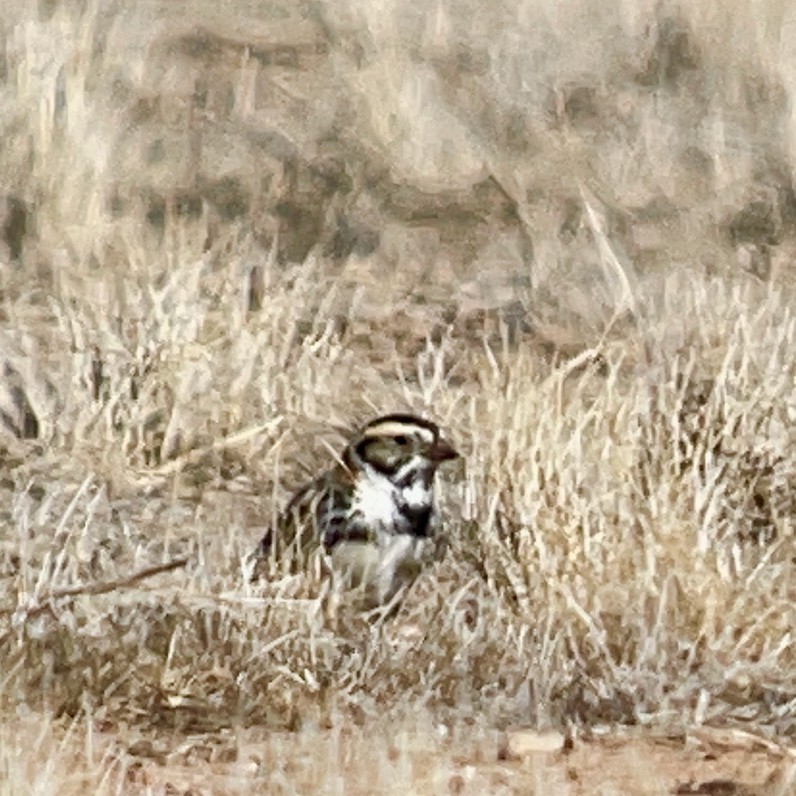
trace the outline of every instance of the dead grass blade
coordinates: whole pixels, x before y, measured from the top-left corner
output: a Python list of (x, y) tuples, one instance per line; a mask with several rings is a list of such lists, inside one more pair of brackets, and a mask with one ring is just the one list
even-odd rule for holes
[[(12, 626), (18, 627), (30, 620), (46, 612), (54, 611), (55, 604), (61, 600), (88, 595), (95, 596), (127, 588), (151, 577), (185, 567), (188, 562), (188, 558), (179, 558), (163, 563), (143, 568), (129, 575), (111, 580), (77, 584), (52, 590), (39, 596), (34, 603), (27, 606), (21, 606), (14, 609), (0, 609), (0, 613), (13, 616)], [(5, 633), (0, 639), (1, 644), (9, 633)]]

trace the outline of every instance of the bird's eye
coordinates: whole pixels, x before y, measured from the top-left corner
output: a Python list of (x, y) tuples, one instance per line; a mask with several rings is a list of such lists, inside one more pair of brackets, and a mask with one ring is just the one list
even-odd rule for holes
[(408, 441), (406, 436), (401, 435), (397, 435), (399, 436), (394, 437), (394, 440), (397, 445), (402, 447), (406, 445)]

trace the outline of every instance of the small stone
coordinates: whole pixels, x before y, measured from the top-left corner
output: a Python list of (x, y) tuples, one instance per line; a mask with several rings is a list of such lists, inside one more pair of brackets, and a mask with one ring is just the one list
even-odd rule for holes
[(504, 741), (499, 751), (499, 758), (504, 759), (517, 759), (540, 753), (549, 753), (562, 751), (565, 744), (565, 737), (560, 733), (553, 731), (541, 732), (530, 729), (513, 729), (506, 732)]

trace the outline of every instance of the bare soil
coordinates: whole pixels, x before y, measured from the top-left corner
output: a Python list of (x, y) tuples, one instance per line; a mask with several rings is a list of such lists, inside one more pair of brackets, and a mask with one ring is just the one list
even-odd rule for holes
[[(558, 753), (537, 753), (518, 759), (505, 759), (499, 732), (449, 740), (432, 731), (401, 734), (387, 741), (380, 730), (370, 737), (360, 732), (330, 731), (314, 733), (300, 741), (287, 735), (276, 736), (257, 730), (239, 736), (234, 761), (218, 752), (214, 759), (175, 763), (144, 760), (130, 766), (129, 782), (161, 792), (212, 794), (248, 792), (259, 783), (265, 793), (288, 793), (287, 780), (297, 793), (339, 792), (355, 796), (374, 794), (560, 794), (564, 796), (593, 796), (597, 794), (633, 794), (653, 796), (668, 794), (710, 794), (714, 796), (773, 796), (796, 793), (793, 785), (794, 759), (784, 750), (775, 750), (772, 744), (723, 732), (702, 731), (688, 737), (632, 736), (625, 732), (574, 742)], [(335, 765), (337, 777), (319, 776), (319, 762), (325, 760)], [(376, 771), (367, 762), (386, 758), (389, 762)]]

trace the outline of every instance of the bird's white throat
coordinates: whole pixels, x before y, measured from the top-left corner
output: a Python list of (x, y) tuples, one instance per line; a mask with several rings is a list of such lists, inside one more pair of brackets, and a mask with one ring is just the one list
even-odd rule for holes
[(416, 509), (433, 506), (433, 493), (420, 474), (409, 484), (402, 488), (397, 487), (390, 478), (370, 467), (366, 471), (366, 477), (359, 479), (355, 492), (354, 501), (366, 525), (374, 528), (391, 529), (401, 525), (404, 519), (401, 513), (401, 507), (406, 506)]

